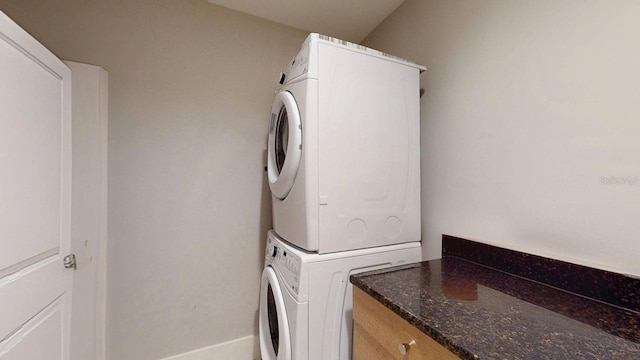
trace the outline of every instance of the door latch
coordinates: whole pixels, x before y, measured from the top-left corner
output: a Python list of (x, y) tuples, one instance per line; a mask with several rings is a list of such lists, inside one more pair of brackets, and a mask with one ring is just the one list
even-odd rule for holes
[(75, 254), (72, 254), (65, 256), (63, 260), (64, 262), (64, 267), (68, 269), (71, 268), (76, 269), (77, 267)]

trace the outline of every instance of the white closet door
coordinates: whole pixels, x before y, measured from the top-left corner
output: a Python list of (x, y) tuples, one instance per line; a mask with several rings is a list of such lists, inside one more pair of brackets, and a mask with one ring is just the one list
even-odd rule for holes
[(70, 251), (71, 148), (71, 72), (60, 60), (0, 11), (0, 328), (0, 360), (19, 359), (39, 360), (68, 359), (70, 322), (72, 270), (64, 268), (63, 259)]

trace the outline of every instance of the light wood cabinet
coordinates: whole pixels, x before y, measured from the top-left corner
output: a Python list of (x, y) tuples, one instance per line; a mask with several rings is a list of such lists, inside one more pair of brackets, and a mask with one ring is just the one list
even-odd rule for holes
[(438, 360), (460, 359), (457, 356), (418, 329), (358, 288), (354, 287), (353, 299), (354, 341), (353, 360), (391, 359), (404, 360), (427, 360), (431, 359)]

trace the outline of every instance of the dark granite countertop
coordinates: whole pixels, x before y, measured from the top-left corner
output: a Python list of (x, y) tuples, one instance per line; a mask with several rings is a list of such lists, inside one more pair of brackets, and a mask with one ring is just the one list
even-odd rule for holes
[(422, 331), (464, 359), (640, 359), (640, 318), (637, 311), (611, 305), (536, 282), (463, 259), (455, 257), (445, 257), (439, 260), (353, 275), (351, 282)]

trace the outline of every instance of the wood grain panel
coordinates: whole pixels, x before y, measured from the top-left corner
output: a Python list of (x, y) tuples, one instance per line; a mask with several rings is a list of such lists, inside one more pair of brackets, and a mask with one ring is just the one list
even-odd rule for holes
[[(389, 359), (406, 360), (452, 360), (460, 358), (374, 299), (359, 289), (354, 287), (354, 305), (353, 309), (354, 329), (354, 360), (367, 360), (376, 359), (385, 360)], [(402, 354), (399, 348), (402, 343), (409, 344), (413, 339), (416, 343), (410, 346), (406, 355)]]

